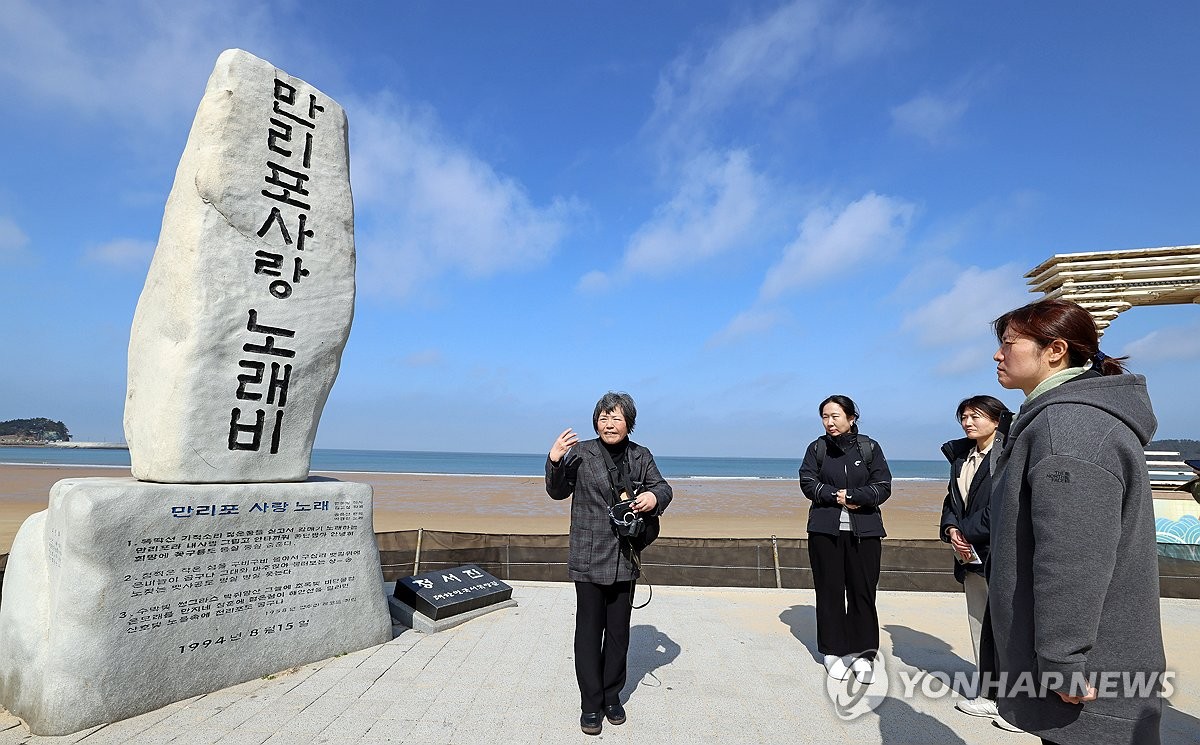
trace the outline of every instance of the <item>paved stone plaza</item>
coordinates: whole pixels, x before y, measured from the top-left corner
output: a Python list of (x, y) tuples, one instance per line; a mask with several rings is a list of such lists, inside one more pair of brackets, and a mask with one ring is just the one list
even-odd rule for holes
[[(956, 743), (1036, 744), (1035, 737), (1001, 731), (986, 720), (955, 712), (951, 696), (926, 697), (918, 684), (915, 697), (904, 698), (901, 672), (911, 681), (923, 671), (966, 672), (973, 668), (963, 599), (953, 594), (880, 592), (879, 607), (889, 691), (881, 707), (850, 722), (840, 721), (826, 693), (824, 670), (816, 658), (813, 591), (712, 588), (656, 587), (651, 605), (632, 614), (629, 682), (624, 693), (629, 720), (623, 726), (606, 725), (601, 736), (589, 739), (578, 729), (578, 697), (572, 663), (574, 592), (569, 583), (512, 582), (518, 604), (429, 637), (405, 629), (389, 643), (176, 703), (135, 718), (62, 737), (33, 737), (16, 719), (0, 709), (0, 745), (66, 743), (280, 744), (289, 743), (563, 743), (595, 741), (651, 743), (755, 742)], [(1163, 742), (1181, 745), (1200, 741), (1200, 659), (1193, 637), (1200, 615), (1200, 601), (1164, 599), (1162, 605), (1168, 668), (1176, 672), (1174, 693), (1163, 715)]]

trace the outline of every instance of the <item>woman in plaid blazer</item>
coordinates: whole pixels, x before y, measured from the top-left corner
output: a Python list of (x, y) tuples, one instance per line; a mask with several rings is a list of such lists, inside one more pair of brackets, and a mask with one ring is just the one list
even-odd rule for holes
[(577, 608), (574, 647), (577, 679), (581, 696), (581, 729), (588, 734), (600, 734), (605, 717), (613, 725), (623, 724), (626, 716), (618, 696), (625, 683), (633, 582), (638, 576), (635, 553), (628, 540), (620, 538), (609, 518), (608, 508), (622, 496), (610, 476), (606, 454), (619, 470), (626, 469), (633, 488), (633, 511), (647, 515), (660, 516), (672, 499), (672, 487), (663, 479), (649, 450), (627, 439), (636, 421), (636, 408), (629, 394), (608, 392), (595, 405), (592, 424), (599, 438), (583, 441), (568, 427), (554, 442), (545, 465), (546, 491), (556, 501), (572, 497), (568, 574), (577, 589)]

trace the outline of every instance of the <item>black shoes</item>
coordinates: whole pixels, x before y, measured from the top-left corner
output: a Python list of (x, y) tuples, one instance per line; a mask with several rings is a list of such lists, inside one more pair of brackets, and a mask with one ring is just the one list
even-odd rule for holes
[(605, 717), (611, 725), (620, 725), (626, 722), (626, 715), (625, 711), (620, 703), (615, 703), (604, 707), (603, 713), (598, 712), (590, 713), (585, 712), (581, 714), (580, 723), (582, 732), (589, 735), (597, 735), (601, 733)]
[(592, 713), (584, 712), (580, 718), (580, 724), (582, 732), (589, 735), (597, 735), (601, 733), (603, 724), (603, 715), (599, 712)]
[(619, 702), (614, 704), (605, 706), (604, 713), (609, 723), (615, 725), (622, 725), (626, 720), (626, 713)]

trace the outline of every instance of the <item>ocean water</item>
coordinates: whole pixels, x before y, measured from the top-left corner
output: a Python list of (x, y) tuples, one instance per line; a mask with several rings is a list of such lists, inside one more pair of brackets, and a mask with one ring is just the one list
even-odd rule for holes
[[(543, 474), (545, 454), (472, 453), (323, 449), (314, 449), (311, 469), (318, 471), (459, 474), (472, 475), (539, 476)], [(746, 479), (797, 479), (800, 458), (693, 457), (656, 455), (655, 459), (665, 478)], [(99, 465), (130, 467), (128, 450), (40, 447), (0, 447), (0, 463), (11, 464)], [(888, 460), (894, 480), (921, 480), (944, 481), (949, 473), (946, 461), (907, 460)]]

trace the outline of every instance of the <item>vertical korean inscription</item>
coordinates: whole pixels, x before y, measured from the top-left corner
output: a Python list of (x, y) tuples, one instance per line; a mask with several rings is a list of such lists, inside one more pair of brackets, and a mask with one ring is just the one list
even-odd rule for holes
[(292, 375), (295, 350), (276, 346), (276, 339), (295, 339), (296, 330), (259, 321), (260, 308), (271, 318), (288, 316), (270, 303), (289, 299), (311, 272), (304, 267), (304, 252), (315, 247), (315, 234), (308, 223), (312, 202), (311, 166), (319, 115), (326, 110), (314, 93), (300, 93), (296, 87), (278, 77), (273, 80), (271, 107), (267, 115), (262, 196), (264, 219), (256, 234), (264, 243), (247, 261), (255, 276), (268, 277), (262, 306), (247, 309), (247, 332), (266, 336), (242, 344), (234, 390), (235, 404), (231, 407), (227, 443), (228, 450), (261, 451), (264, 432), (269, 426), (268, 454), (278, 454), (284, 430), (284, 411)]

